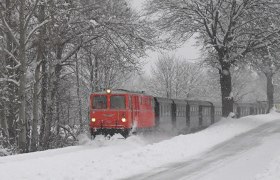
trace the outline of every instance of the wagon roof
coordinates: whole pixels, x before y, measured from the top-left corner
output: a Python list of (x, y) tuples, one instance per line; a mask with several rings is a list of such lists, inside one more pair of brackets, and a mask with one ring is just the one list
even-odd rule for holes
[(199, 101), (191, 100), (187, 100), (187, 103), (190, 105), (199, 105), (208, 106), (212, 106), (214, 105), (210, 102), (206, 101)]
[(175, 104), (187, 104), (187, 101), (185, 100), (175, 99), (171, 99), (173, 100)]
[(155, 99), (159, 102), (172, 103), (172, 100), (167, 98), (159, 97), (155, 97)]

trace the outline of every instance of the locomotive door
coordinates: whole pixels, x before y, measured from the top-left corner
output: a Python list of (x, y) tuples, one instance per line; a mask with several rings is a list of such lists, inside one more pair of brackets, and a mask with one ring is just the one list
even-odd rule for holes
[(133, 96), (129, 96), (129, 106), (131, 114), (131, 119), (132, 125), (133, 127), (134, 119), (134, 103)]
[(133, 123), (134, 123), (138, 124), (139, 114), (139, 97), (137, 96), (132, 96), (132, 117)]

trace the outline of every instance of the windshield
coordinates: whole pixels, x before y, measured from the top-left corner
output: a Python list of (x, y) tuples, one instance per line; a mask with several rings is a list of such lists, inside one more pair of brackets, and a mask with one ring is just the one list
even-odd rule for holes
[(125, 97), (120, 95), (112, 95), (110, 98), (110, 108), (113, 109), (125, 109)]
[(93, 105), (92, 103), (93, 109), (106, 109), (107, 107), (107, 101), (106, 96), (102, 95), (98, 96), (94, 96), (93, 99)]

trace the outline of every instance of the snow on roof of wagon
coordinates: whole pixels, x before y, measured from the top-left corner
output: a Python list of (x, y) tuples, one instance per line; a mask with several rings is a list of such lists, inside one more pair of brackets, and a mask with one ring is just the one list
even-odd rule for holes
[(175, 104), (183, 104), (187, 105), (187, 101), (182, 99), (172, 99)]
[(177, 99), (172, 99), (161, 97), (155, 97), (157, 101), (158, 101), (162, 103), (172, 103), (174, 102), (176, 104), (182, 104), (195, 105), (199, 106), (197, 105), (208, 106), (213, 106), (213, 104), (211, 102), (207, 101), (199, 101), (193, 100)]
[(189, 105), (196, 105), (209, 106), (213, 106), (213, 103), (209, 101), (201, 101), (197, 100), (199, 101), (195, 100), (186, 100)]
[(165, 103), (172, 103), (172, 99), (167, 98), (163, 97), (154, 97), (158, 102)]
[[(146, 95), (145, 92), (146, 91), (135, 91), (123, 89), (109, 89), (111, 90), (110, 94), (128, 94), (126, 93), (133, 94), (141, 94)], [(94, 94), (109, 94), (105, 91), (107, 90), (105, 89), (101, 91), (94, 92)]]

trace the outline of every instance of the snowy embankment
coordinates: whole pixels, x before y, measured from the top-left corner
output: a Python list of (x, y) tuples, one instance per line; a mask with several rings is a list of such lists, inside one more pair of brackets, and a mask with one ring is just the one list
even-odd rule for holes
[[(176, 136), (168, 140), (161, 141), (156, 143), (151, 143), (153, 137), (146, 138), (139, 136), (134, 136), (130, 137), (125, 140), (115, 136), (110, 140), (100, 140), (90, 141), (85, 138), (81, 138), (82, 145), (78, 146), (27, 154), (5, 157), (0, 157), (0, 175), (1, 179), (37, 179), (117, 179), (129, 177), (141, 173), (143, 173), (157, 167), (161, 167), (167, 164), (185, 161), (198, 155), (210, 149), (216, 145), (257, 127), (265, 123), (275, 120), (280, 120), (280, 114), (274, 112), (267, 115), (262, 115), (250, 116), (239, 119), (224, 119), (208, 128), (202, 131), (193, 134)], [(280, 155), (279, 158), (271, 163), (271, 167), (268, 167), (267, 171), (259, 174), (256, 178), (263, 179), (275, 179), (275, 176), (280, 177)]]

